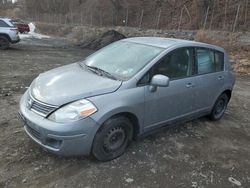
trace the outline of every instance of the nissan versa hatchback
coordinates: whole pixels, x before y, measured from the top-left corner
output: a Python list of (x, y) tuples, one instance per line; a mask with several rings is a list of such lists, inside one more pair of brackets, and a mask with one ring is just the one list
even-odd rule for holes
[(54, 153), (65, 156), (78, 155), (87, 155), (91, 154), (100, 161), (105, 161), (113, 159), (123, 154), (131, 140), (156, 128), (176, 122), (207, 115), (213, 120), (219, 120), (223, 115), (229, 102), (235, 81), (235, 77), (231, 74), (228, 56), (223, 48), (203, 43), (174, 39), (143, 37), (125, 39), (111, 44), (88, 57), (83, 61), (57, 68), (41, 74), (34, 80), (29, 88), (22, 97), (20, 103), (20, 115), (24, 123), (24, 128), (29, 137), (41, 146)]

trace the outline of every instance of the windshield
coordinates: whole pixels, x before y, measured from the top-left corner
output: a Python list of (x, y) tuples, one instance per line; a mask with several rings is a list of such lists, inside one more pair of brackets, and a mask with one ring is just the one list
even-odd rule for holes
[(120, 41), (112, 44), (98, 51), (90, 56), (86, 58), (85, 64), (90, 67), (94, 67), (102, 70), (122, 80), (127, 80), (134, 76), (137, 73), (147, 64), (164, 50), (163, 48), (134, 43), (130, 42)]

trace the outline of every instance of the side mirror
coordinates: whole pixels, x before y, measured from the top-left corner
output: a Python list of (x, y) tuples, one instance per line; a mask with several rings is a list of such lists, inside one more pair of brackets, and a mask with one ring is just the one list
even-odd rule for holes
[(155, 92), (157, 89), (157, 87), (168, 87), (169, 85), (170, 80), (169, 77), (162, 75), (155, 75), (151, 80), (150, 86), (149, 88), (151, 92)]

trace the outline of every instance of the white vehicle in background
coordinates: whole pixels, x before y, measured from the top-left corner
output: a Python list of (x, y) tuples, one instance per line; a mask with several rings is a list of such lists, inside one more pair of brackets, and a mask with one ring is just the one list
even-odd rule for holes
[(14, 44), (19, 42), (20, 40), (20, 38), (18, 34), (18, 29), (11, 23), (11, 19), (5, 18), (0, 18), (0, 50), (4, 50), (8, 48), (9, 48), (10, 44)]

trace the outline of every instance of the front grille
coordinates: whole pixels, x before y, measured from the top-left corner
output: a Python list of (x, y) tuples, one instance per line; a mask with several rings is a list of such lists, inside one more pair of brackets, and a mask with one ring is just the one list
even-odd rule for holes
[(52, 105), (45, 104), (36, 100), (32, 97), (30, 96), (27, 103), (27, 107), (32, 111), (44, 117), (45, 117), (55, 110), (57, 109), (57, 107)]
[(40, 141), (41, 139), (41, 134), (39, 132), (32, 128), (27, 125), (26, 125), (28, 132), (33, 136)]
[(32, 105), (31, 106), (31, 110), (33, 110), (33, 111), (41, 113), (42, 115), (46, 116), (56, 109), (56, 107), (53, 107), (42, 104), (38, 102), (34, 101)]

